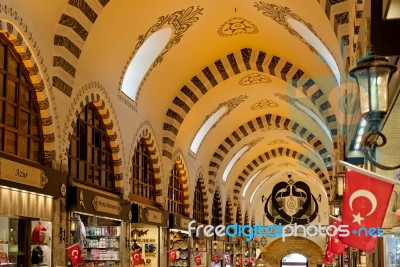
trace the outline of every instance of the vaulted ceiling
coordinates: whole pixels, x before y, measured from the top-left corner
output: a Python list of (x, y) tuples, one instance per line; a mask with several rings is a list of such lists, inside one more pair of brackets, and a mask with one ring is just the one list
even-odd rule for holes
[[(315, 0), (293, 1), (189, 1), (67, 0), (53, 1), (40, 0), (13, 2), (13, 9), (2, 4), (0, 11), (3, 18), (2, 27), (7, 27), (8, 16), (20, 22), (18, 26), (35, 46), (31, 47), (42, 67), (46, 66), (60, 118), (66, 117), (68, 110), (61, 107), (68, 101), (72, 101), (84, 85), (93, 82), (100, 84), (110, 98), (124, 144), (131, 144), (137, 123), (149, 122), (157, 138), (160, 156), (165, 163), (181, 152), (189, 168), (202, 167), (206, 174), (210, 193), (219, 184), (224, 184), (236, 203), (242, 196), (243, 189), (254, 174), (261, 170), (262, 177), (271, 177), (284, 171), (312, 179), (324, 189), (327, 197), (331, 195), (331, 169), (326, 165), (330, 158), (340, 156), (346, 123), (344, 83), (349, 66), (354, 61), (353, 56), (363, 5), (361, 1)], [(170, 28), (166, 44), (160, 48), (158, 56), (140, 81), (135, 97), (129, 97), (120, 90), (132, 60), (148, 38), (164, 28)], [(200, 129), (215, 113), (220, 115), (205, 133), (195, 152), (190, 147)], [(263, 179), (259, 178), (249, 186), (248, 192), (253, 192)], [(248, 202), (251, 193), (244, 197)]]

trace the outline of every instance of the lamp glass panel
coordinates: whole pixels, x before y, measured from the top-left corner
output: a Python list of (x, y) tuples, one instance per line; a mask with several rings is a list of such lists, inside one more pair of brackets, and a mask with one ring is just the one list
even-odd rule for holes
[(391, 69), (383, 67), (369, 67), (371, 68), (361, 69), (355, 72), (354, 72), (360, 91), (360, 103), (361, 113), (364, 114), (370, 111), (377, 112), (381, 112), (386, 113), (388, 106), (388, 82), (391, 71)]

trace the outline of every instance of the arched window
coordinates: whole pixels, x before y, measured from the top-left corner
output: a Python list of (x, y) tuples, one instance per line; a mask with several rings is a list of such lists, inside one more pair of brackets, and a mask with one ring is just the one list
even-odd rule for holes
[(133, 179), (131, 190), (133, 200), (137, 200), (140, 202), (144, 202), (150, 204), (155, 205), (156, 198), (155, 179), (153, 166), (151, 157), (149, 152), (148, 147), (143, 137), (138, 143), (135, 149), (133, 159), (133, 168), (132, 181)]
[(216, 227), (217, 226), (222, 224), (221, 212), (221, 205), (220, 196), (218, 191), (217, 190), (214, 194), (212, 206), (212, 215), (211, 224)]
[(293, 266), (302, 267), (307, 267), (308, 265), (308, 261), (306, 257), (300, 254), (296, 253), (291, 253), (282, 258), (281, 263), (281, 267), (289, 267)]
[(114, 189), (114, 178), (112, 152), (110, 146), (109, 138), (106, 132), (106, 129), (100, 115), (93, 103), (88, 103), (78, 116), (74, 130), (71, 139), (70, 148), (68, 152), (69, 166), (69, 175), (80, 182), (111, 191)]
[(236, 215), (236, 222), (238, 225), (242, 225), (243, 224), (242, 219), (241, 209), (239, 205), (237, 208)]
[(38, 162), (43, 164), (43, 136), (36, 94), (30, 80), (28, 72), (24, 66), (21, 58), (7, 38), (2, 34), (0, 34), (0, 82), (1, 86), (0, 99), (0, 150), (20, 157), (26, 159)]
[(194, 196), (193, 211), (193, 219), (200, 223), (205, 223), (205, 213), (204, 215), (205, 206), (202, 189), (200, 179), (198, 179), (196, 184)]
[(232, 223), (231, 212), (231, 202), (229, 198), (228, 198), (226, 202), (225, 209), (225, 225), (228, 225)]
[(184, 191), (182, 179), (179, 174), (179, 169), (177, 165), (176, 163), (171, 171), (171, 174), (169, 178), (168, 193), (168, 211), (176, 214), (180, 214), (185, 215), (184, 204)]

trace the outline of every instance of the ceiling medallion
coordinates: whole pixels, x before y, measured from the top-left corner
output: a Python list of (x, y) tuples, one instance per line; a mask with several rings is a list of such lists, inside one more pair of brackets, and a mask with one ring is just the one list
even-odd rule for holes
[(269, 108), (274, 107), (278, 107), (278, 104), (275, 102), (271, 100), (267, 99), (264, 99), (257, 102), (250, 107), (251, 110), (257, 110)]
[(234, 35), (243, 34), (254, 34), (258, 32), (258, 30), (257, 26), (248, 20), (243, 18), (238, 17), (234, 17), (222, 24), (218, 30), (218, 34), (223, 37), (229, 37)]
[(287, 182), (281, 181), (275, 184), (271, 193), (266, 200), (264, 205), (264, 209), (267, 219), (276, 224), (280, 223), (284, 225), (298, 223), (296, 224), (303, 225), (310, 224), (318, 216), (319, 210), (318, 203), (308, 184), (302, 181), (295, 181), (290, 177)]
[(262, 73), (253, 73), (243, 77), (239, 82), (240, 85), (244, 86), (256, 84), (261, 83), (270, 83), (271, 81), (271, 79), (266, 75)]
[(288, 144), (288, 142), (284, 140), (280, 139), (276, 139), (268, 143), (268, 145), (272, 145), (283, 144)]

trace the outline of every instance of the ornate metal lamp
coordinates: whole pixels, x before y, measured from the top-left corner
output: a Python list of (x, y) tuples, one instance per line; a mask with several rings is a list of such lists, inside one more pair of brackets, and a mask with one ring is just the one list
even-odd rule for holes
[(356, 67), (349, 71), (349, 75), (356, 79), (359, 89), (361, 115), (368, 121), (370, 126), (368, 132), (361, 142), (360, 147), (366, 158), (372, 164), (380, 169), (389, 170), (400, 168), (400, 164), (396, 166), (386, 166), (376, 162), (371, 153), (376, 147), (381, 147), (385, 145), (387, 140), (383, 133), (379, 131), (380, 122), (388, 110), (389, 103), (388, 88), (388, 84), (392, 74), (397, 70), (396, 66), (390, 64), (385, 57), (377, 56), (371, 49), (367, 56), (359, 60)]

